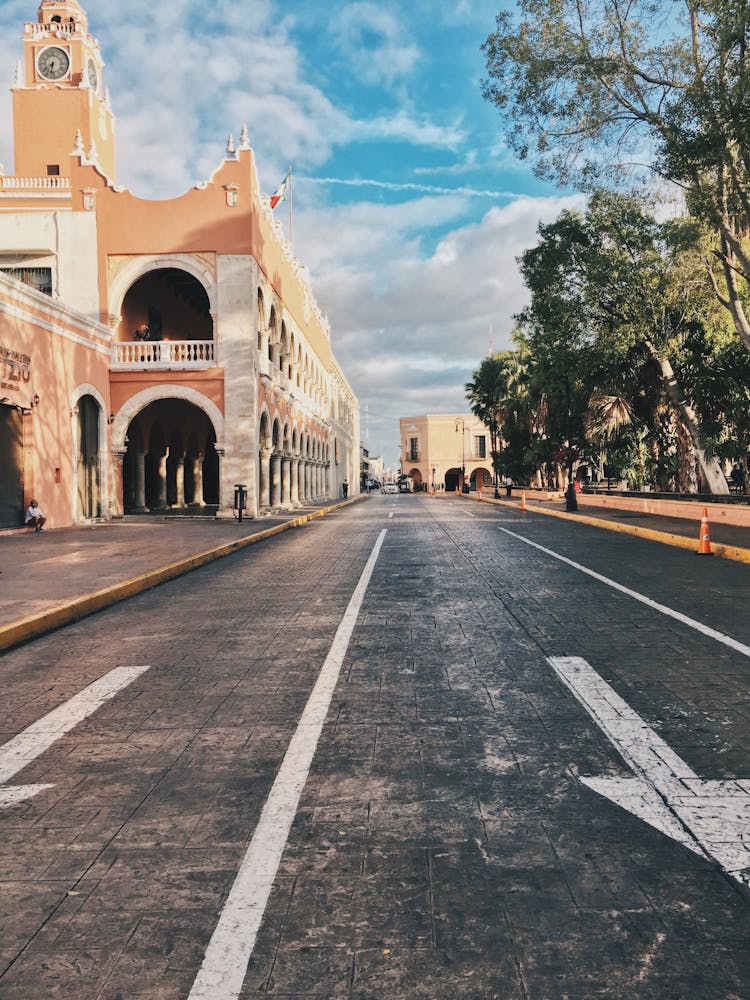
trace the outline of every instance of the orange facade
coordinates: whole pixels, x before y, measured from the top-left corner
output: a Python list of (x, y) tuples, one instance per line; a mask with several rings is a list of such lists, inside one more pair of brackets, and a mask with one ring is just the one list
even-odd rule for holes
[[(357, 480), (358, 414), (356, 400), (333, 356), (328, 325), (314, 301), (304, 270), (294, 258), (258, 185), (253, 154), (246, 129), (210, 179), (173, 199), (149, 201), (115, 185), (113, 122), (98, 45), (77, 0), (42, 0), (36, 21), (25, 25), (23, 69), (13, 87), (15, 174), (0, 177), (0, 269), (48, 294), (48, 307), (76, 316), (89, 334), (70, 341), (65, 379), (58, 379), (59, 354), (37, 368), (37, 377), (58, 384), (39, 398), (60, 397), (58, 416), (75, 408), (71, 400), (96, 372), (97, 418), (86, 412), (87, 426), (99, 423), (96, 500), (58, 509), (62, 523), (150, 510), (211, 508), (230, 517), (234, 481), (248, 482), (252, 514), (338, 494), (343, 479)], [(20, 335), (0, 313), (0, 342), (17, 349)], [(56, 475), (76, 477), (74, 447)]]

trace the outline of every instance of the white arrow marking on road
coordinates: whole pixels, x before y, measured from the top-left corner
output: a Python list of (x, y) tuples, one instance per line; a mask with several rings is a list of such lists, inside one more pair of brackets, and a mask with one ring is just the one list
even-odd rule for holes
[(586, 660), (578, 657), (551, 657), (548, 661), (559, 677), (606, 735), (635, 774), (634, 778), (610, 777), (580, 777), (582, 783), (703, 857), (714, 859), (726, 873), (744, 885), (750, 884), (750, 781), (707, 781), (700, 778), (595, 671)]
[(94, 682), (67, 702), (52, 711), (12, 739), (0, 748), (0, 809), (4, 808), (34, 796), (44, 790), (55, 786), (50, 784), (4, 787), (6, 783), (81, 722), (150, 668), (149, 666), (117, 667)]

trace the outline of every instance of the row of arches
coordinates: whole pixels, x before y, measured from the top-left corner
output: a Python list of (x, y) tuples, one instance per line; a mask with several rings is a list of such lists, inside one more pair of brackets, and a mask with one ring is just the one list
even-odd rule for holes
[(291, 427), (288, 421), (284, 422), (277, 416), (273, 419), (264, 410), (259, 426), (258, 483), (258, 499), (260, 509), (293, 506), (329, 497), (332, 491), (330, 477), (331, 466), (330, 445), (310, 432)]
[(267, 310), (262, 289), (258, 289), (258, 350), (292, 385), (297, 387), (317, 405), (322, 405), (326, 399), (327, 378), (322, 366), (294, 332), (289, 330), (285, 320), (279, 320), (275, 303)]
[[(448, 492), (454, 492), (463, 488), (463, 479), (464, 475), (461, 468), (455, 467), (447, 470), (441, 477), (431, 484), (437, 488), (441, 488)], [(472, 491), (490, 488), (493, 483), (492, 473), (487, 469), (480, 467), (473, 470), (468, 478), (468, 485)], [(419, 468), (414, 467), (407, 473), (414, 481), (415, 485), (423, 485), (423, 474)]]

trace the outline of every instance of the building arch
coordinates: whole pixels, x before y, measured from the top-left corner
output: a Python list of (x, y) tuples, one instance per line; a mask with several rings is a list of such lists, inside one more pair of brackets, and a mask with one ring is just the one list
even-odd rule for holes
[[(85, 383), (76, 387), (71, 396), (71, 432), (74, 445), (73, 462), (73, 475), (71, 479), (71, 508), (75, 513), (75, 521), (101, 516), (108, 507), (109, 495), (110, 467), (109, 456), (106, 448), (107, 434), (107, 424), (106, 401), (95, 385)], [(96, 428), (91, 427), (91, 413), (82, 418), (81, 410), (84, 399), (91, 399), (96, 407)], [(85, 512), (81, 489), (88, 491), (89, 497), (85, 504), (95, 503), (98, 508), (97, 513)], [(93, 430), (96, 438), (96, 459), (90, 454), (81, 454), (84, 449), (88, 452), (91, 442), (90, 434)], [(88, 428), (82, 427), (82, 419), (88, 420)]]
[(460, 468), (454, 467), (446, 471), (444, 481), (445, 492), (455, 492), (461, 488), (462, 482), (462, 473)]
[(259, 446), (261, 450), (271, 448), (271, 415), (265, 402), (262, 407), (259, 422)]
[(126, 401), (115, 416), (112, 427), (112, 449), (116, 452), (125, 452), (127, 443), (126, 438), (129, 425), (139, 412), (152, 403), (165, 398), (179, 399), (192, 404), (204, 412), (213, 426), (216, 437), (216, 450), (220, 451), (224, 449), (225, 432), (224, 417), (216, 404), (206, 396), (189, 386), (173, 384), (163, 384), (145, 389), (135, 394)]
[(154, 271), (174, 269), (183, 271), (195, 278), (202, 286), (208, 298), (210, 317), (214, 318), (216, 314), (216, 282), (214, 273), (191, 254), (170, 254), (166, 255), (150, 255), (139, 257), (125, 265), (110, 283), (108, 298), (110, 324), (113, 328), (118, 326), (122, 320), (122, 310), (125, 297), (132, 286), (141, 278)]
[(491, 472), (487, 469), (483, 467), (476, 467), (471, 473), (470, 478), (471, 490), (487, 488), (491, 486), (493, 481)]
[(215, 507), (219, 504), (220, 482), (219, 454), (216, 445), (216, 430), (205, 410), (194, 402), (162, 394), (137, 410), (129, 425), (122, 462), (122, 508), (125, 513), (143, 513), (149, 510), (156, 510)]
[(263, 350), (263, 338), (266, 327), (265, 304), (262, 288), (258, 288), (257, 293), (257, 307), (258, 317), (257, 344), (258, 350)]

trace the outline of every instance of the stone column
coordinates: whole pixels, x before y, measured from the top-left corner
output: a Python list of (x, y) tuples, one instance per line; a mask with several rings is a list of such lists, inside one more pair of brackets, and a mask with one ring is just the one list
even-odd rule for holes
[(133, 502), (133, 510), (137, 512), (147, 512), (145, 497), (145, 454), (142, 452), (134, 452), (132, 458)]
[(193, 496), (190, 502), (190, 507), (203, 507), (205, 504), (203, 493), (203, 454), (192, 457), (188, 460), (192, 463)]
[(294, 507), (299, 506), (300, 502), (299, 479), (299, 458), (295, 456), (291, 458), (290, 462), (291, 484), (291, 502)]
[(169, 455), (169, 449), (165, 453), (158, 457), (157, 478), (157, 509), (166, 509), (167, 505), (167, 462)]
[(271, 457), (270, 463), (271, 469), (271, 507), (275, 508), (281, 506), (281, 454), (275, 452)]
[(259, 451), (259, 504), (261, 508), (269, 508), (271, 505), (271, 489), (270, 464), (271, 450), (267, 448)]
[(186, 508), (185, 495), (185, 457), (181, 455), (175, 466), (175, 501), (174, 508)]
[(311, 496), (310, 477), (310, 463), (306, 459), (303, 464), (303, 480), (304, 484), (303, 491), (303, 498), (305, 502), (309, 501)]
[(283, 506), (289, 506), (291, 502), (291, 457), (283, 454), (281, 462), (281, 501)]
[[(124, 461), (126, 454), (126, 449), (112, 449), (113, 471), (113, 486), (111, 495), (110, 510), (110, 515), (121, 515), (125, 513), (126, 500), (124, 492)], [(129, 499), (132, 507), (132, 495)], [(131, 482), (131, 494), (132, 492), (132, 480)]]

